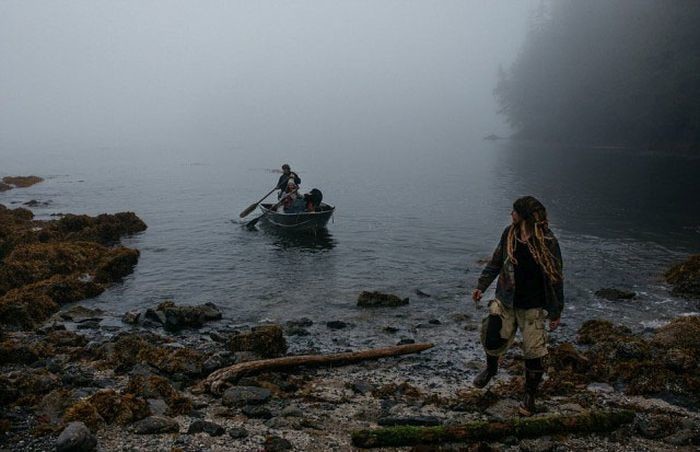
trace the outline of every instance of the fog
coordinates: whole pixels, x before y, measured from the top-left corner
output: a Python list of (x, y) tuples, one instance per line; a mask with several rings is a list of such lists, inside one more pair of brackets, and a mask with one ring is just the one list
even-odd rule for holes
[(498, 2), (485, 1), (243, 1), (176, 2), (172, 1), (20, 1), (1, 1), (0, 5), (0, 154), (83, 152), (92, 154), (123, 152), (213, 152), (278, 154), (282, 148), (290, 160), (301, 153), (356, 152), (364, 150), (399, 154), (418, 149), (436, 151), (464, 146), (467, 140), (493, 133), (506, 134), (510, 131), (498, 114), (493, 94), (499, 66), (512, 63), (527, 33), (528, 17), (538, 0)]

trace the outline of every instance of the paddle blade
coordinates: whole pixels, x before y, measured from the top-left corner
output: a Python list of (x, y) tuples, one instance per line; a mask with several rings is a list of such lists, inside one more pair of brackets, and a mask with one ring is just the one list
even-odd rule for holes
[(257, 224), (262, 217), (263, 216), (258, 216), (260, 217), (255, 218), (246, 224), (246, 228), (250, 230), (254, 229), (256, 224)]
[(244, 218), (256, 209), (259, 203), (256, 203), (252, 204), (247, 208), (240, 213), (240, 218)]

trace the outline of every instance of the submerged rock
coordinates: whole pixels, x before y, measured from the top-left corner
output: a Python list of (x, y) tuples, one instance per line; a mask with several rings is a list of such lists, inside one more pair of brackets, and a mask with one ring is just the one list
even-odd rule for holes
[(396, 295), (383, 293), (376, 291), (373, 292), (363, 291), (358, 298), (357, 306), (369, 308), (378, 307), (396, 307), (409, 304), (409, 299), (407, 298), (402, 299)]
[(672, 294), (690, 298), (700, 298), (700, 253), (690, 257), (685, 261), (670, 268), (665, 274), (666, 279), (668, 283), (673, 285)]
[(595, 296), (611, 301), (627, 299), (632, 299), (636, 297), (636, 293), (632, 291), (621, 290), (614, 288), (602, 288), (595, 292)]

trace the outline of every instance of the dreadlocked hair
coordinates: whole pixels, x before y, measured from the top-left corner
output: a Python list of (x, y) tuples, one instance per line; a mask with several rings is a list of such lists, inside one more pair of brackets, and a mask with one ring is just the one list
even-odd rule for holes
[[(521, 221), (525, 222), (526, 227), (531, 233), (530, 239), (525, 243), (534, 259), (542, 269), (551, 282), (557, 282), (561, 281), (563, 277), (557, 265), (557, 260), (548, 247), (546, 241), (552, 239), (547, 236), (549, 229), (546, 209), (540, 201), (531, 196), (526, 196), (516, 200), (512, 207), (521, 218)], [(512, 224), (508, 230), (506, 250), (508, 258), (514, 265), (518, 264), (517, 260), (513, 254), (517, 245), (517, 234), (520, 224)]]

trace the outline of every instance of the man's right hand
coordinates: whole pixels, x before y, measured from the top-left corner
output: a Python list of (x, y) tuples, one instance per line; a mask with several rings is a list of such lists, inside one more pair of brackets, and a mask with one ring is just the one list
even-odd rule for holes
[(481, 290), (475, 288), (472, 294), (472, 298), (475, 303), (477, 303), (481, 300), (482, 296), (483, 295)]

